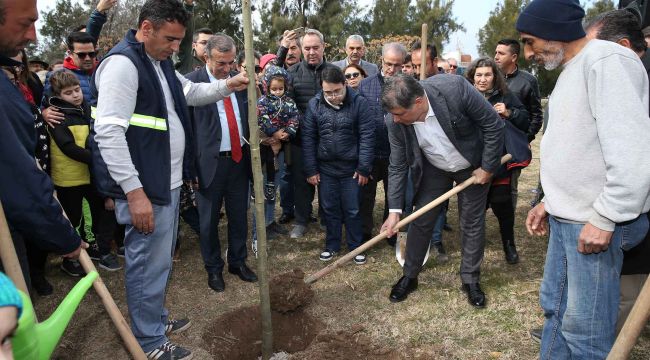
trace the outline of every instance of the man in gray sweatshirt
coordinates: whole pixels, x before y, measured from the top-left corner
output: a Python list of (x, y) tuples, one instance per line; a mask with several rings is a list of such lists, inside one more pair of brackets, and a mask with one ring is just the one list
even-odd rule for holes
[(525, 57), (542, 65), (548, 70), (563, 67), (549, 102), (549, 124), (540, 147), (541, 179), (545, 194), (544, 200), (529, 212), (525, 225), (532, 235), (545, 235), (550, 223), (550, 235), (540, 297), (546, 320), (542, 334), (541, 359), (562, 359), (575, 358), (604, 359), (613, 345), (619, 298), (620, 274), (624, 251), (641, 242), (648, 228), (648, 220), (645, 214), (650, 207), (650, 164), (647, 160), (647, 153), (650, 148), (650, 120), (648, 116), (648, 77), (636, 53), (610, 42), (586, 39), (581, 23), (584, 13), (577, 0), (534, 0), (521, 12), (516, 25), (524, 45)]

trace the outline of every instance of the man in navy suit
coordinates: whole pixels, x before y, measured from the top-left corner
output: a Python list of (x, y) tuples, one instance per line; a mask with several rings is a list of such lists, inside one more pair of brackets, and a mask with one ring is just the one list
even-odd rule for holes
[[(250, 149), (245, 140), (249, 135), (246, 91), (238, 91), (218, 102), (192, 109), (193, 135), (196, 143), (195, 156), (195, 163), (198, 180), (197, 203), (200, 221), (200, 238), (201, 252), (208, 275), (208, 285), (216, 292), (225, 291), (225, 285), (222, 275), (224, 264), (222, 257), (218, 231), (219, 213), (224, 201), (228, 225), (228, 249), (227, 253), (228, 271), (239, 276), (242, 281), (257, 282), (257, 276), (246, 266), (247, 250), (246, 246), (247, 234), (247, 211), (249, 184), (251, 178), (250, 165)], [(224, 34), (216, 34), (209, 38), (206, 47), (206, 66), (187, 75), (187, 78), (195, 82), (216, 82), (230, 77), (235, 66), (236, 47), (232, 38)]]

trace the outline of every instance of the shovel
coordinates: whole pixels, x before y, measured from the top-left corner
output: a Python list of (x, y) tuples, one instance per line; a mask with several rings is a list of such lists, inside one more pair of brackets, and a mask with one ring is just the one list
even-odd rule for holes
[[(330, 273), (335, 269), (349, 261), (359, 254), (365, 251), (387, 237), (387, 231), (383, 231), (373, 238), (326, 267), (315, 273), (309, 276), (304, 280), (306, 284), (311, 284)], [(475, 184), (476, 180), (476, 176), (472, 176), (447, 192), (411, 214), (397, 223), (395, 228), (398, 229), (410, 223), (425, 213), (446, 201), (454, 195), (460, 192), (471, 185)], [(501, 159), (501, 165), (512, 159), (511, 154), (506, 154)]]

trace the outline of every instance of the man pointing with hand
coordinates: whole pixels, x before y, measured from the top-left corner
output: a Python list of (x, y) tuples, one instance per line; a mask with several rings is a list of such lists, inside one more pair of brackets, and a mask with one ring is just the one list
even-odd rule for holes
[(169, 320), (164, 306), (165, 294), (177, 234), (180, 185), (192, 179), (191, 161), (193, 144), (190, 136), (188, 105), (198, 106), (216, 102), (230, 95), (232, 91), (246, 88), (247, 78), (242, 74), (214, 83), (193, 84), (174, 70), (170, 56), (177, 51), (189, 18), (181, 3), (175, 0), (149, 0), (143, 5), (138, 22), (138, 29), (129, 31), (121, 42), (113, 48), (100, 64), (91, 83), (94, 93), (98, 95), (97, 109), (93, 113), (94, 119), (93, 170), (100, 192), (115, 199), (116, 216), (119, 223), (126, 224), (125, 242), (125, 259), (126, 293), (133, 332), (143, 349), (151, 359), (188, 359), (192, 356), (190, 351), (168, 341), (166, 334), (183, 331), (190, 325), (189, 320)]

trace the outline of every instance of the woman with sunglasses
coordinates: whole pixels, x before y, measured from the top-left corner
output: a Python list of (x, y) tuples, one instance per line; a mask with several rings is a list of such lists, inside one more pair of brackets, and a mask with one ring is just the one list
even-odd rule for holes
[(344, 73), (346, 81), (346, 85), (357, 91), (362, 79), (363, 80), (367, 76), (366, 73), (361, 66), (354, 64), (350, 64), (344, 69)]
[[(467, 70), (466, 77), (485, 98), (504, 121), (509, 122), (517, 129), (521, 130), (521, 136), (526, 136), (529, 125), (529, 117), (526, 109), (516, 96), (509, 92), (504, 77), (499, 70), (494, 60), (486, 57), (478, 59), (471, 64)], [(512, 199), (510, 183), (511, 172), (508, 167), (500, 169), (495, 175), (488, 194), (488, 203), (498, 220), (506, 261), (510, 264), (516, 264), (519, 260), (514, 239), (514, 224), (515, 210)]]

